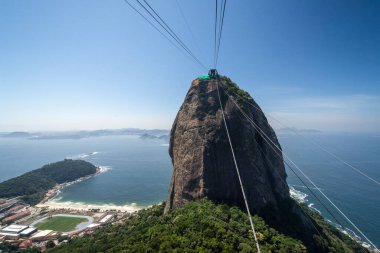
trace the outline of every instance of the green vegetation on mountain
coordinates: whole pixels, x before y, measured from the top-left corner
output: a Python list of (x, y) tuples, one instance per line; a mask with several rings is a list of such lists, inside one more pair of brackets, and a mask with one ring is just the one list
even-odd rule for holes
[[(256, 248), (246, 213), (238, 208), (225, 205), (217, 205), (207, 200), (188, 202), (184, 207), (173, 210), (163, 216), (164, 205), (157, 205), (145, 210), (139, 211), (137, 215), (132, 217), (123, 224), (111, 225), (96, 230), (93, 235), (76, 239), (65, 245), (59, 246), (47, 251), (56, 253), (73, 252), (81, 253), (94, 252), (256, 252)], [(262, 218), (255, 216), (253, 218), (262, 252), (275, 252), (279, 253), (286, 252), (309, 252), (309, 250), (301, 241), (282, 234), (267, 225)], [(319, 252), (369, 252), (328, 224), (317, 213), (313, 215), (327, 237), (323, 238), (318, 236), (314, 237), (316, 246), (323, 250)]]
[(20, 197), (27, 203), (33, 205), (42, 200), (47, 191), (57, 184), (73, 181), (79, 178), (96, 173), (96, 167), (87, 161), (66, 159), (65, 160), (43, 166), (42, 168), (31, 171), (19, 176), (0, 183), (0, 198), (5, 198)]
[(347, 252), (364, 253), (369, 251), (358, 243), (345, 234), (344, 234), (334, 226), (329, 223), (325, 220), (323, 216), (307, 207), (305, 204), (301, 204), (303, 211), (309, 215), (317, 224), (321, 233), (325, 234), (326, 238), (322, 239), (321, 237), (315, 237), (314, 241), (319, 245), (324, 248), (328, 249), (328, 252)]
[(223, 76), (222, 78), (221, 76), (221, 83), (225, 85), (224, 87), (226, 94), (227, 94), (234, 97), (234, 98), (242, 109), (244, 108), (244, 104), (248, 101), (250, 102), (248, 103), (254, 103), (254, 101), (250, 94), (242, 89), (228, 77), (227, 76)]

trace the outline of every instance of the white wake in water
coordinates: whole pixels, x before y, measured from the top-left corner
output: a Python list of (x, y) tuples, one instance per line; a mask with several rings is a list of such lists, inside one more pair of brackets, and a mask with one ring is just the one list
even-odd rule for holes
[(67, 156), (66, 159), (75, 159), (73, 160), (79, 159), (83, 159), (88, 157), (93, 156), (97, 154), (99, 154), (99, 152), (95, 151), (94, 152), (80, 153), (82, 154)]
[(99, 174), (100, 173), (104, 173), (112, 169), (112, 167), (110, 166), (98, 166), (100, 170)]
[(309, 196), (305, 193), (297, 190), (293, 187), (291, 185), (289, 188), (290, 196), (295, 200), (300, 203), (303, 203), (307, 202), (307, 199), (305, 199)]
[[(290, 185), (289, 190), (290, 195), (293, 199), (299, 203), (307, 203), (308, 207), (313, 210), (317, 212), (321, 215), (322, 215), (321, 211), (314, 207), (314, 203), (308, 203), (308, 194), (305, 193), (301, 191), (295, 189), (294, 187), (296, 187), (307, 188), (303, 186), (294, 185)], [(353, 239), (357, 241), (363, 246), (367, 248), (371, 247), (370, 246), (369, 244), (363, 241), (361, 237), (357, 235), (354, 231), (346, 227), (344, 228), (342, 227), (338, 224), (326, 218), (326, 220), (337, 228), (343, 233), (347, 235)], [(312, 189), (316, 189), (318, 188), (314, 188), (310, 187)]]

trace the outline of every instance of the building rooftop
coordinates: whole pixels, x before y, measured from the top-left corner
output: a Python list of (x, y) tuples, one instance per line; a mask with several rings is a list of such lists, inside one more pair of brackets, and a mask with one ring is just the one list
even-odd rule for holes
[(38, 230), (36, 229), (38, 228), (32, 227), (30, 227), (26, 229), (20, 232), (22, 233), (19, 234), (24, 235), (28, 235)]
[(20, 210), (21, 209), (25, 207), (24, 205), (17, 205), (11, 208), (7, 211), (9, 213)]
[(16, 237), (14, 236), (19, 237), (20, 235), (16, 233), (12, 233), (0, 232), (0, 237), (4, 237), (2, 236), (7, 237), (9, 236), (10, 237)]
[(29, 239), (43, 237), (48, 236), (51, 232), (52, 234), (53, 230), (39, 230), (41, 231), (37, 231), (39, 232), (35, 234)]
[(26, 211), (22, 211), (15, 214), (4, 219), (3, 221), (6, 222), (11, 221), (17, 219), (19, 219), (28, 215), (32, 212), (28, 210), (24, 210)]
[(103, 223), (104, 223), (111, 219), (111, 218), (114, 216), (110, 214), (108, 215), (107, 215), (104, 217), (98, 222)]
[(32, 245), (32, 241), (30, 240), (26, 240), (22, 242), (19, 246), (19, 248), (26, 248)]
[(100, 224), (98, 223), (93, 223), (89, 225), (88, 224), (87, 228), (94, 228), (100, 226)]
[(28, 226), (18, 225), (9, 225), (11, 226), (4, 227), (1, 231), (1, 232), (8, 233), (17, 233), (15, 234), (19, 233), (24, 230), (28, 228)]

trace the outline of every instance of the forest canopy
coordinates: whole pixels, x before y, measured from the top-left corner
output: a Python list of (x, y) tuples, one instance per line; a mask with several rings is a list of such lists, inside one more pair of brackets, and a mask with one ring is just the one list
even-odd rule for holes
[[(90, 236), (75, 239), (64, 245), (56, 247), (47, 252), (65, 253), (70, 252), (82, 253), (93, 252), (209, 252), (257, 252), (252, 232), (248, 220), (247, 214), (239, 208), (221, 204), (214, 204), (211, 200), (192, 201), (182, 207), (171, 211), (167, 214), (163, 215), (164, 203), (141, 211), (123, 223), (108, 226), (98, 229)], [(307, 246), (301, 241), (281, 233), (267, 224), (263, 219), (256, 215), (253, 218), (262, 252), (291, 252), (295, 253), (308, 252), (368, 252), (368, 251), (324, 221), (322, 217), (315, 213), (313, 217), (324, 232), (324, 237), (316, 236), (312, 246)]]

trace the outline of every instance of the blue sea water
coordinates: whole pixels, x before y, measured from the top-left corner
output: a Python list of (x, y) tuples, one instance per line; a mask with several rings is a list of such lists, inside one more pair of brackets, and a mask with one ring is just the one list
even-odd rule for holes
[[(144, 207), (166, 200), (172, 169), (171, 161), (168, 152), (168, 145), (162, 140), (145, 140), (130, 136), (112, 136), (110, 137), (99, 137), (71, 140), (31, 140), (16, 138), (0, 138), (0, 181), (8, 179), (50, 163), (66, 158), (83, 159), (105, 168), (105, 172), (82, 182), (64, 188), (55, 201), (64, 203), (82, 203), (98, 205), (130, 205), (140, 207)], [(314, 182), (376, 245), (380, 247), (380, 187), (357, 172), (336, 160), (311, 144), (303, 138), (292, 135), (279, 135), (279, 140), (284, 150)], [(336, 154), (378, 181), (380, 180), (380, 136), (368, 135), (330, 135), (320, 134), (307, 136)], [(328, 220), (335, 221), (314, 198), (291, 171), (287, 170), (289, 184), (293, 189), (293, 193), (321, 212)], [(344, 226), (354, 230), (350, 224), (345, 221), (339, 213), (333, 211), (334, 214)], [(332, 210), (334, 208), (327, 202), (323, 202)]]

